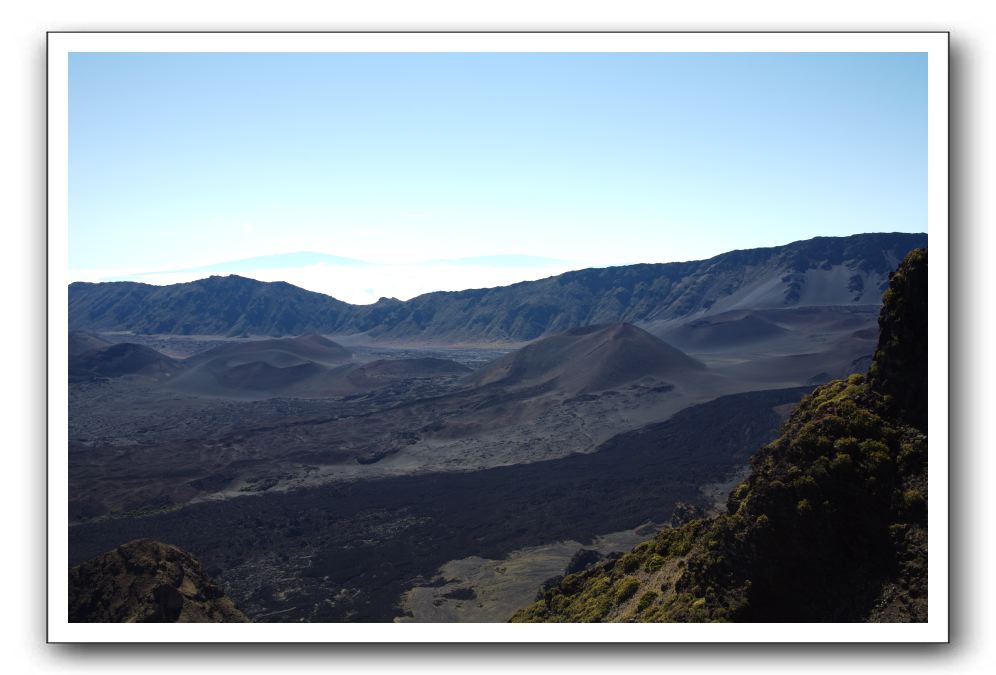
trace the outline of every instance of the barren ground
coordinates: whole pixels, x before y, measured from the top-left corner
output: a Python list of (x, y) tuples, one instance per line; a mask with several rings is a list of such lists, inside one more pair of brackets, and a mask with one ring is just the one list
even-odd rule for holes
[[(354, 395), (319, 398), (194, 396), (130, 376), (69, 384), (70, 561), (71, 565), (141, 536), (180, 546), (199, 558), (237, 604), (254, 621), (497, 621), (531, 601), (542, 582), (561, 573), (580, 548), (619, 552), (650, 536), (646, 523), (668, 523), (677, 504), (714, 509), (744, 473), (748, 457), (774, 434), (792, 407), (814, 384), (858, 370), (875, 345), (874, 316), (869, 310), (769, 313), (694, 327), (657, 326), (654, 332), (693, 341), (708, 333), (701, 350), (685, 349), (708, 368), (674, 377), (646, 377), (612, 389), (572, 395), (545, 385), (531, 387), (473, 386), (464, 375), (403, 379)], [(506, 353), (506, 348), (349, 344), (355, 362), (426, 357), (449, 359), (476, 369)], [(176, 358), (186, 359), (218, 344), (219, 338), (104, 334), (104, 340), (139, 342)], [(745, 327), (768, 330), (768, 337), (731, 349), (722, 342)]]

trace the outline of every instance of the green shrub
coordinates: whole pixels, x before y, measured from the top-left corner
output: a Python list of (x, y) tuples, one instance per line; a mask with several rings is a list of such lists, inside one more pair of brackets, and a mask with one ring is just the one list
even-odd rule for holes
[(838, 472), (850, 471), (853, 467), (853, 458), (848, 454), (838, 452), (830, 462), (830, 467), (831, 471)]
[(704, 520), (694, 520), (678, 528), (666, 529), (659, 534), (655, 549), (656, 553), (666, 556), (683, 556), (689, 552), (696, 535), (704, 524)]
[(632, 597), (636, 592), (641, 584), (635, 577), (625, 577), (618, 585), (615, 595), (616, 602), (620, 603)]
[(903, 505), (907, 511), (917, 513), (924, 509), (926, 504), (926, 495), (920, 488), (911, 488), (903, 491), (902, 496)]
[(872, 439), (868, 439), (861, 442), (859, 445), (861, 452), (866, 455), (872, 455), (883, 454), (888, 457), (889, 455), (889, 449), (887, 445), (879, 440)]
[(658, 595), (655, 591), (648, 591), (642, 595), (638, 602), (637, 609), (638, 612), (643, 612), (655, 601)]
[(648, 572), (655, 572), (659, 570), (664, 566), (665, 558), (658, 554), (652, 554), (646, 563), (644, 568)]
[(906, 471), (913, 471), (921, 467), (926, 462), (926, 444), (922, 438), (917, 438), (913, 440), (905, 440), (901, 442), (897, 459), (900, 465)]
[(606, 576), (600, 576), (587, 584), (584, 590), (584, 595), (595, 595), (605, 593), (611, 585), (611, 579)]
[(858, 439), (852, 436), (845, 436), (835, 440), (833, 446), (838, 453), (843, 453), (854, 454), (858, 449)]
[(631, 573), (638, 569), (640, 565), (640, 557), (631, 552), (623, 556), (620, 560), (620, 565), (625, 573)]

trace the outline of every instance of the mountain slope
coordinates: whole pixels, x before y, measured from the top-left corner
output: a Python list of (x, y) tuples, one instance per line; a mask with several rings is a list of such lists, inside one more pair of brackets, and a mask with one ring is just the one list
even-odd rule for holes
[(98, 336), (82, 331), (70, 331), (68, 338), (68, 353), (70, 360), (87, 352), (107, 347), (112, 344)]
[(219, 396), (240, 394), (254, 396), (289, 392), (349, 362), (353, 356), (349, 350), (334, 342), (314, 333), (292, 338), (229, 342), (189, 358), (184, 364), (184, 370), (169, 382), (172, 389), (196, 395)]
[(705, 369), (703, 364), (637, 327), (624, 323), (577, 328), (536, 341), (491, 363), (473, 374), (469, 381), (479, 386), (497, 383), (503, 386), (533, 386), (555, 381), (559, 390), (571, 393), (579, 393), (602, 390), (648, 377), (664, 377), (685, 371)]
[(71, 356), (69, 362), (69, 380), (86, 380), (96, 378), (113, 378), (129, 375), (159, 380), (170, 377), (181, 369), (181, 365), (173, 359), (143, 345), (125, 342), (89, 350), (77, 355)]
[(582, 270), (505, 287), (429, 293), (404, 302), (385, 298), (372, 305), (352, 305), (284, 283), (265, 283), (234, 276), (209, 278), (189, 283), (160, 287), (131, 282), (75, 283), (69, 286), (69, 324), (75, 330), (127, 330), (141, 333), (286, 335), (313, 332), (342, 335), (364, 333), (378, 339), (501, 342), (527, 341), (580, 326), (624, 322), (641, 324), (730, 311), (737, 309), (879, 304), (889, 273), (910, 249), (927, 244), (925, 234), (879, 233), (836, 238), (822, 237), (777, 247), (729, 252), (704, 261), (636, 265)]
[(340, 363), (352, 359), (352, 352), (335, 342), (314, 333), (310, 333), (292, 338), (245, 341), (232, 341), (198, 354), (187, 360), (190, 364), (202, 363), (224, 358), (228, 363), (237, 362), (263, 361), (271, 362), (275, 365), (283, 365), (288, 361), (294, 363), (306, 360), (325, 363)]
[(356, 363), (350, 350), (316, 333), (290, 338), (231, 341), (193, 356), (182, 362), (182, 368), (168, 383), (169, 389), (197, 396), (245, 398), (255, 399), (273, 396), (316, 397), (351, 395), (375, 390), (401, 381), (434, 378), (454, 378), (469, 373), (470, 369), (453, 361), (437, 358), (409, 358)]
[(776, 339), (788, 333), (787, 329), (772, 321), (754, 312), (746, 311), (736, 311), (715, 316), (691, 321), (675, 327), (665, 334), (668, 341), (677, 345), (686, 345), (701, 350), (736, 348), (747, 344)]
[(133, 282), (118, 282), (95, 284), (78, 282), (69, 285), (69, 323), (73, 329), (102, 330), (125, 330), (151, 334), (270, 335), (301, 334), (340, 324), (352, 310), (352, 306), (319, 293), (310, 292), (283, 282), (265, 283), (232, 275), (225, 277), (215, 276), (189, 283), (159, 286)]
[(223, 591), (206, 576), (199, 562), (181, 549), (148, 538), (129, 542), (73, 568), (69, 574), (69, 622), (169, 622), (192, 623), (219, 622), (249, 622)]
[(781, 436), (751, 458), (752, 474), (731, 493), (725, 514), (664, 531), (619, 559), (567, 577), (545, 592), (541, 600), (514, 615), (512, 621), (926, 621), (927, 471), (926, 405), (927, 385), (923, 361), (926, 356), (926, 250), (911, 251), (893, 277), (881, 314), (881, 337), (869, 376), (857, 375), (822, 386), (804, 398), (783, 429)]
[(618, 322), (641, 323), (678, 319), (702, 313), (715, 313), (743, 308), (819, 305), (878, 304), (889, 273), (910, 249), (926, 244), (926, 235), (893, 233), (856, 235), (842, 238), (822, 237), (778, 247), (729, 252), (704, 261), (635, 265), (569, 272), (555, 277), (498, 288), (422, 295), (405, 303), (370, 330), (377, 337), (446, 337), (484, 336), (497, 340), (529, 340), (579, 326)]

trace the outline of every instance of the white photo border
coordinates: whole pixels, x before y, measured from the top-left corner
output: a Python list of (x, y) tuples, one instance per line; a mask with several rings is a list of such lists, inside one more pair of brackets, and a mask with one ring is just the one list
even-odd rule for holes
[[(48, 642), (101, 643), (300, 643), (323, 642), (360, 643), (517, 643), (712, 642), (735, 643), (941, 643), (949, 641), (949, 334), (948, 284), (949, 274), (949, 137), (948, 32), (515, 32), (48, 32), (47, 111), (48, 332), (47, 635)], [(68, 386), (67, 382), (68, 286), (68, 65), (71, 52), (921, 52), (928, 56), (928, 233), (931, 252), (928, 288), (929, 466), (928, 559), (929, 621), (917, 624), (781, 623), (709, 624), (430, 624), (410, 623), (338, 624), (330, 631), (327, 624), (85, 624), (68, 622)]]

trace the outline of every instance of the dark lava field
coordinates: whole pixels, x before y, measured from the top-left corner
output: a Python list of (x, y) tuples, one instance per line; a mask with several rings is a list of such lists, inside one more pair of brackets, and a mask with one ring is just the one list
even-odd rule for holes
[(390, 621), (399, 614), (400, 595), (413, 585), (432, 583), (437, 569), (447, 561), (474, 555), (495, 559), (532, 544), (570, 539), (585, 542), (600, 534), (626, 529), (647, 522), (666, 522), (677, 503), (708, 506), (696, 486), (722, 479), (744, 464), (752, 450), (774, 437), (782, 420), (773, 408), (797, 402), (808, 387), (730, 395), (685, 409), (667, 421), (616, 436), (591, 453), (571, 455), (552, 460), (465, 472), (436, 473), (341, 483), (199, 503), (142, 515), (111, 517), (69, 528), (71, 566), (127, 541), (145, 536), (172, 543), (193, 554), (243, 611), (255, 621)]

